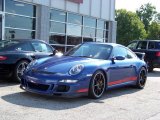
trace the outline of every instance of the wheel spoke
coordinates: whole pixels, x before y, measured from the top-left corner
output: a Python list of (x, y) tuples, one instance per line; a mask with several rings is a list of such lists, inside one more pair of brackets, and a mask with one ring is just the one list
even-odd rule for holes
[(96, 75), (94, 79), (94, 83), (93, 86), (94, 84), (93, 89), (96, 96), (101, 96), (102, 95), (104, 91), (104, 88), (105, 84), (104, 86), (105, 80), (104, 75), (101, 73), (100, 73)]

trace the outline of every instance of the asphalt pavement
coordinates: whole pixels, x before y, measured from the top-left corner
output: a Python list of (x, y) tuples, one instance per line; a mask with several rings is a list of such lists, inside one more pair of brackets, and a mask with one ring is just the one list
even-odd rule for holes
[(0, 120), (160, 120), (160, 69), (155, 69), (154, 73), (149, 73), (147, 83), (143, 90), (139, 90), (132, 87), (125, 87), (114, 89), (107, 91), (101, 99), (96, 100), (90, 99), (86, 97), (74, 98), (74, 99), (54, 97), (50, 97), (39, 95), (28, 93), (20, 89), (18, 83), (11, 82), (4, 80), (0, 80)]

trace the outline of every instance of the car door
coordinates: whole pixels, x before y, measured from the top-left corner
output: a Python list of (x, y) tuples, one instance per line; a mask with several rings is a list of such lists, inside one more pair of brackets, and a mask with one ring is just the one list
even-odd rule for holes
[(35, 53), (35, 58), (37, 59), (50, 56), (53, 55), (53, 51), (52, 47), (51, 47), (48, 45), (42, 42), (36, 41), (32, 41), (31, 43), (34, 49)]
[(114, 62), (115, 63), (111, 62), (110, 67), (108, 71), (109, 82), (108, 85), (110, 86), (119, 84), (132, 81), (137, 79), (136, 78), (135, 76), (136, 74), (135, 67), (134, 58), (136, 58), (135, 54), (131, 54), (132, 52), (128, 49), (124, 48), (126, 47), (118, 46), (120, 47), (115, 47), (113, 50), (112, 56), (113, 58), (117, 56), (122, 56), (126, 59), (122, 60), (116, 60), (115, 58)]

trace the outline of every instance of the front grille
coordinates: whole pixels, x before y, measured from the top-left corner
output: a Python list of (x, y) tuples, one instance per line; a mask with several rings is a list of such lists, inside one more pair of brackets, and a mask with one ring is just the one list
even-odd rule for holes
[(70, 88), (69, 86), (65, 85), (58, 85), (57, 90), (55, 91), (60, 92), (68, 92)]
[(44, 91), (48, 90), (49, 86), (50, 85), (41, 84), (37, 83), (33, 83), (29, 82), (27, 83), (29, 88), (32, 89), (43, 91)]

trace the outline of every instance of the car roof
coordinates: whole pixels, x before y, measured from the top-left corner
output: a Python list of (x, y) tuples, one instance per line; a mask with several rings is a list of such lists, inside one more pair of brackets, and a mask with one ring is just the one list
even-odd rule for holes
[(125, 47), (125, 46), (115, 43), (109, 43), (97, 42), (84, 42), (84, 44), (98, 44), (109, 45), (115, 47), (116, 46), (120, 46)]
[(149, 41), (160, 42), (160, 40), (134, 40), (130, 42), (137, 41)]

